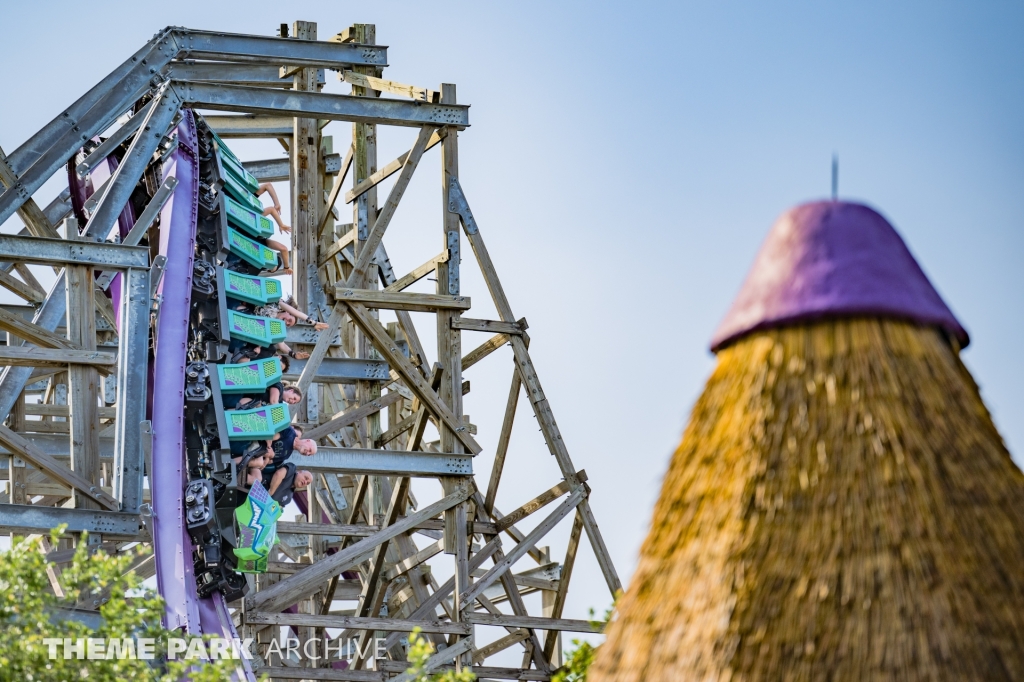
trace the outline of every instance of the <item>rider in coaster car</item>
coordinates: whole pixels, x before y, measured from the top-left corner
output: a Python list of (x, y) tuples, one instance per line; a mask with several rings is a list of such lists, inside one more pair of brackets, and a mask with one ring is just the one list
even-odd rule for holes
[(223, 405), (226, 410), (239, 410), (252, 409), (270, 404), (276, 404), (282, 402), (292, 405), (299, 403), (303, 396), (301, 390), (295, 385), (276, 382), (267, 389), (264, 393), (259, 395), (227, 394), (223, 395)]

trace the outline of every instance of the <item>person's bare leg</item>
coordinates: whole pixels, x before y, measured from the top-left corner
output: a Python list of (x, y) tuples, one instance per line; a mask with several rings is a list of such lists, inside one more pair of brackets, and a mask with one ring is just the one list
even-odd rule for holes
[(282, 268), (279, 272), (282, 274), (291, 275), (292, 273), (290, 262), (290, 252), (288, 247), (280, 243), (270, 239), (266, 239), (266, 246), (280, 253), (282, 260)]
[(278, 208), (271, 206), (264, 209), (263, 214), (265, 216), (271, 216), (282, 232), (283, 233), (291, 233), (291, 227), (285, 224)]

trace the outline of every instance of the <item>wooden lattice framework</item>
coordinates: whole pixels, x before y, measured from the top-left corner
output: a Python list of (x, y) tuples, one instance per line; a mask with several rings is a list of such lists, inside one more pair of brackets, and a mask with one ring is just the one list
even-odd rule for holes
[[(144, 475), (150, 431), (145, 418), (145, 369), (160, 261), (139, 244), (173, 186), (156, 188), (136, 230), (118, 244), (103, 242), (170, 130), (180, 107), (246, 114), (205, 116), (222, 138), (280, 138), (291, 159), (245, 162), (258, 179), (291, 183), (294, 289), (297, 305), (330, 325), (323, 333), (301, 324), (289, 331), (288, 343), (311, 354), (294, 377), (306, 394), (298, 420), (321, 445), (319, 454), (296, 462), (316, 474), (306, 500), (307, 520), (279, 523), (279, 553), (245, 598), (228, 606), (241, 635), (257, 639), (258, 660), (276, 679), (401, 680), (405, 635), (418, 626), (439, 648), (429, 667), (472, 667), (482, 678), (546, 680), (561, 661), (559, 631), (591, 631), (591, 623), (561, 618), (580, 539), (585, 531), (611, 593), (621, 586), (589, 504), (590, 489), (572, 461), (531, 361), (525, 322), (515, 317), (459, 180), (458, 137), (469, 121), (452, 84), (431, 90), (383, 80), (384, 48), (377, 46), (374, 25), (357, 24), (325, 41), (317, 41), (317, 24), (299, 21), (286, 39), (166, 29), (124, 66), (0, 163), (0, 224), (17, 211), (25, 226), (24, 235), (0, 237), (0, 285), (27, 301), (25, 306), (0, 308), (0, 326), (9, 336), (1, 350), (0, 405), (8, 415), (0, 434), (9, 494), (0, 511), (0, 530), (25, 535), (68, 522), (69, 538), (51, 552), (53, 588), (60, 590), (60, 569), (81, 530), (91, 531), (90, 542), (114, 552), (151, 539)], [(405, 276), (393, 275), (382, 240), (410, 180), (431, 148), (438, 147), (442, 171), (440, 251)], [(119, 144), (131, 142), (103, 197), (89, 211), (88, 231), (81, 240), (62, 238), (57, 230), (72, 210), (67, 191), (42, 209), (31, 195), (71, 158), (82, 162), (81, 143), (103, 132)], [(481, 486), (469, 472), (480, 447), (462, 410), (463, 371), (509, 345), (514, 368), (491, 475)], [(505, 515), (494, 508), (517, 405), (523, 389), (563, 478)], [(386, 636), (387, 659), (359, 658), (345, 671), (316, 660), (267, 655), (269, 643), (291, 630), (301, 641)], [(471, 319), (458, 268), (467, 242), (500, 319)], [(331, 358), (384, 359), (390, 368), (391, 381), (332, 380)], [(384, 164), (377, 162), (376, 127), (395, 124), (416, 130), (408, 152)], [(436, 316), (437, 358), (429, 359), (408, 312), (427, 312)], [(572, 524), (567, 554), (554, 562), (537, 544), (562, 521)], [(110, 126), (145, 93), (159, 92), (142, 126)], [(353, 121), (352, 143), (338, 155), (321, 129), (328, 120)], [(410, 477), (438, 478), (444, 496), (431, 503), (410, 498)], [(28, 269), (27, 263), (50, 265), (63, 275), (48, 293)], [(322, 94), (325, 68), (352, 85), (352, 97)], [(100, 289), (114, 271), (121, 274), (120, 329), (112, 302)], [(516, 646), (523, 654), (520, 668), (488, 666), (488, 659)], [(505, 627), (506, 636), (477, 647), (474, 627)], [(437, 278), (437, 294), (408, 293), (405, 289), (428, 275)], [(454, 578), (439, 585), (428, 566), (454, 561)], [(489, 339), (463, 354), (463, 332), (487, 332)], [(523, 593), (541, 591), (543, 613), (527, 614)], [(552, 504), (532, 531), (522, 533), (515, 525)], [(433, 421), (441, 440), (424, 444), (424, 429)], [(394, 310), (398, 323), (380, 324), (377, 310)], [(335, 222), (346, 202), (352, 205), (352, 222)], [(151, 557), (134, 568), (147, 577), (155, 572)], [(528, 556), (537, 566), (514, 574), (513, 567)], [(397, 177), (381, 202), (377, 190), (392, 175)], [(413, 534), (432, 540), (425, 548), (414, 543)], [(139, 71), (138, 59), (153, 64), (149, 74)], [(62, 231), (76, 237), (73, 222)]]

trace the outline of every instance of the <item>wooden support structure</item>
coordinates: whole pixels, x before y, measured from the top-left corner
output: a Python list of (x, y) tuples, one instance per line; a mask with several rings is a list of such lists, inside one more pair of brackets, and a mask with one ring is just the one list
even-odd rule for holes
[[(0, 285), (29, 304), (0, 311), (7, 344), (0, 346), (0, 406), (10, 405), (0, 438), (10, 494), (0, 506), (0, 532), (42, 531), (42, 523), (65, 519), (74, 535), (88, 529), (108, 551), (122, 552), (120, 537), (148, 543), (153, 524), (139, 514), (155, 485), (143, 486), (144, 452), (154, 432), (145, 420), (151, 316), (173, 292), (159, 292), (149, 260), (157, 235), (145, 225), (121, 245), (96, 232), (102, 217), (110, 231), (136, 188), (153, 185), (157, 144), (176, 135), (170, 111), (151, 150), (138, 141), (157, 133), (139, 125), (159, 107), (211, 104), (226, 113), (203, 118), (223, 138), (279, 139), (286, 155), (242, 163), (263, 182), (287, 182), (292, 233), (290, 283), (297, 308), (328, 327), (318, 333), (307, 322), (288, 329), (287, 344), (303, 355), (285, 374), (305, 395), (290, 414), (319, 452), (290, 460), (312, 474), (313, 484), (294, 493), (306, 513), (278, 522), (279, 542), (246, 596), (229, 606), (236, 627), (256, 640), (257, 664), (274, 679), (405, 681), (406, 636), (416, 627), (437, 646), (428, 670), (470, 669), (483, 679), (549, 680), (561, 663), (560, 632), (593, 632), (590, 622), (562, 616), (584, 532), (612, 594), (622, 587), (589, 504), (587, 474), (576, 469), (530, 356), (526, 319), (516, 317), (504, 290), (495, 263), (460, 182), (459, 144), (473, 144), (465, 106), (459, 105), (454, 84), (413, 86), (384, 78), (385, 57), (373, 24), (354, 24), (324, 41), (315, 22), (297, 21), (281, 30), (289, 40), (271, 40), (275, 54), (258, 59), (243, 50), (238, 59), (170, 56), (163, 63), (172, 80), (154, 91), (150, 73), (138, 75), (139, 94), (108, 113), (75, 104), (76, 135), (50, 130), (33, 141), (48, 153), (41, 157), (27, 147), (0, 157), (0, 220), (21, 219), (22, 232), (0, 234)], [(117, 174), (86, 183), (103, 189), (92, 196), (83, 235), (73, 217), (55, 229), (70, 210), (69, 190), (44, 208), (32, 196), (49, 176), (69, 163), (86, 181), (116, 142), (124, 144)], [(524, 392), (562, 477), (520, 492), (501, 482), (507, 471), (533, 464), (511, 433)], [(465, 412), (466, 374), (482, 362), (504, 365), (508, 400), (491, 422), (501, 427), (476, 439), (477, 427)], [(433, 242), (429, 250), (392, 266), (386, 247), (401, 228), (412, 184), (431, 185), (440, 179), (440, 203), (414, 222)], [(344, 671), (300, 651), (299, 662), (271, 653), (284, 628), (303, 643), (384, 640), (383, 653), (364, 647)], [(148, 100), (132, 131), (96, 129)], [(554, 552), (539, 543), (571, 516), (568, 546)], [(338, 72), (352, 95), (324, 94), (323, 70)], [(68, 559), (69, 545), (52, 551), (51, 590), (62, 590), (59, 562)], [(31, 269), (43, 265), (59, 273), (52, 291), (45, 291)], [(66, 140), (101, 135), (107, 148), (85, 152)], [(380, 135), (405, 153), (378, 165)], [(463, 271), (478, 270), (487, 289), (471, 291)], [(489, 627), (505, 629), (497, 639), (480, 645), (475, 634)], [(116, 382), (115, 399), (101, 400), (100, 376)], [(514, 651), (519, 668), (488, 664)], [(488, 295), (497, 314), (472, 311)], [(120, 299), (113, 297), (112, 273), (120, 273)]]

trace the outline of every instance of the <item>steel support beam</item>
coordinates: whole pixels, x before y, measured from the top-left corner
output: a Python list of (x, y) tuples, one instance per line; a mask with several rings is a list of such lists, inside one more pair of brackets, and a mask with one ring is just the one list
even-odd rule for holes
[[(250, 86), (291, 88), (293, 84), (292, 77), (282, 78), (280, 66), (246, 63), (174, 61), (167, 66), (164, 73), (170, 79), (198, 82), (216, 82)], [(324, 69), (319, 69), (317, 75), (318, 81), (322, 86), (326, 82)]]
[(95, 268), (149, 268), (149, 250), (144, 247), (131, 247), (108, 243), (7, 235), (0, 235), (0, 259), (13, 261), (48, 265), (55, 264), (89, 266)]
[[(328, 358), (323, 359), (312, 380), (315, 383), (351, 383), (357, 381), (390, 381), (389, 365), (385, 361), (351, 358)], [(297, 381), (309, 360), (291, 360), (289, 371), (283, 376), (286, 380)]]
[[(311, 92), (283, 91), (279, 89), (207, 84), (182, 81), (171, 81), (172, 85), (188, 106), (246, 113), (279, 115), (286, 111), (302, 117), (365, 123), (414, 127), (429, 125), (463, 128), (469, 126), (467, 105), (428, 104), (421, 102), (359, 97)], [(289, 41), (297, 44), (304, 41)]]
[(67, 525), (66, 532), (80, 532), (85, 531), (96, 534), (134, 537), (140, 535), (140, 516), (130, 513), (43, 506), (0, 504), (0, 531), (7, 533), (48, 533), (51, 529), (63, 524)]
[(145, 420), (148, 365), (150, 318), (150, 272), (145, 269), (130, 269), (123, 278), (124, 286), (121, 305), (121, 328), (117, 382), (118, 391), (115, 448), (115, 495), (121, 502), (123, 511), (137, 513), (143, 497), (144, 453), (140, 424)]
[(234, 115), (208, 115), (203, 118), (213, 131), (224, 139), (245, 138), (289, 138), (293, 133), (293, 118), (276, 116)]
[(442, 453), (413, 452), (367, 449), (320, 447), (316, 455), (303, 457), (295, 462), (298, 468), (322, 473), (347, 473), (393, 476), (431, 477), (438, 476), (469, 476), (473, 474), (473, 456)]

